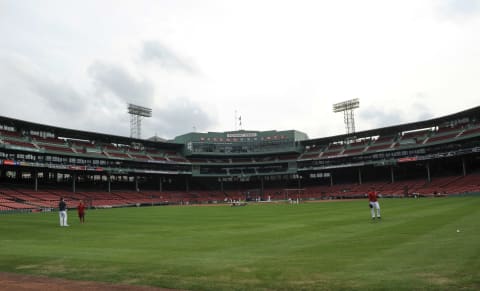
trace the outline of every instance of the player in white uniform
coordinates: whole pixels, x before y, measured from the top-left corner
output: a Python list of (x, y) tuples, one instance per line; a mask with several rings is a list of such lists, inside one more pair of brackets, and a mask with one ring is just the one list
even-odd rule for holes
[(69, 226), (67, 222), (67, 206), (65, 202), (63, 196), (60, 200), (59, 205), (59, 210), (60, 226)]
[[(377, 197), (377, 193), (373, 188), (368, 194), (369, 201), (369, 205), (371, 212), (371, 216), (374, 221), (376, 219), (374, 218), (381, 219), (380, 208), (379, 203)], [(375, 212), (376, 210), (376, 214), (375, 216)]]

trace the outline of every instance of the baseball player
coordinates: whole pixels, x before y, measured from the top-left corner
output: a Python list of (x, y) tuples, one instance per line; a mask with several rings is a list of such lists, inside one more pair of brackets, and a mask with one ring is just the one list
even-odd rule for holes
[(69, 226), (67, 223), (67, 206), (65, 202), (63, 197), (60, 198), (59, 207), (59, 212), (60, 222), (60, 226)]
[[(373, 187), (371, 190), (371, 191), (368, 192), (369, 204), (370, 209), (372, 218), (372, 220), (375, 220), (375, 218), (380, 219), (381, 219), (380, 208), (379, 203), (377, 197), (377, 193)], [(376, 217), (375, 214), (375, 210), (376, 212)]]

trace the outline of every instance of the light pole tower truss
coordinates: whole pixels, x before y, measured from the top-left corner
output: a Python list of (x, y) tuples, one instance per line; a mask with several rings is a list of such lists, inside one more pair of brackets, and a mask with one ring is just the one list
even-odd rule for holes
[(152, 115), (152, 109), (136, 105), (130, 104), (128, 104), (128, 112), (130, 115), (130, 137), (140, 139), (141, 137), (141, 122), (143, 117), (151, 117)]
[(334, 104), (333, 107), (333, 112), (337, 113), (339, 112), (343, 112), (344, 114), (344, 121), (346, 129), (347, 134), (355, 133), (354, 109), (359, 108), (359, 99), (357, 98), (338, 103)]

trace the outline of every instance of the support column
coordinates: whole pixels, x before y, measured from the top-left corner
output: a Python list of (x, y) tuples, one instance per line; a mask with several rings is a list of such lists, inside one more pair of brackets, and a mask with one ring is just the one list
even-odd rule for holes
[(34, 189), (36, 193), (38, 190), (38, 174), (36, 170), (35, 169), (33, 173), (34, 181)]
[(466, 174), (466, 166), (465, 159), (466, 158), (462, 157), (462, 170), (463, 176), (466, 176), (467, 172)]
[(334, 174), (330, 173), (330, 186), (333, 186), (333, 175)]
[(73, 173), (72, 188), (72, 190), (75, 194), (76, 190), (76, 181), (77, 177), (76, 173)]
[(426, 165), (427, 173), (427, 181), (430, 182), (431, 182), (431, 178), (430, 167), (430, 165), (428, 161)]
[(223, 194), (224, 191), (224, 188), (223, 179), (220, 178), (220, 190)]
[(358, 170), (358, 181), (361, 186), (362, 183), (362, 172), (360, 168)]
[(189, 186), (189, 180), (187, 175), (185, 178), (186, 193), (187, 192), (189, 192), (190, 191)]
[(107, 178), (108, 192), (111, 193), (111, 175), (109, 174), (107, 174)]
[(159, 192), (163, 192), (163, 178), (161, 175), (159, 178)]
[(138, 176), (136, 176), (134, 177), (135, 185), (135, 191), (139, 192), (138, 181)]
[(391, 179), (391, 183), (394, 183), (395, 182), (394, 175), (394, 169), (392, 165), (390, 168)]
[(264, 178), (262, 175), (260, 178), (260, 195), (263, 196), (264, 194)]

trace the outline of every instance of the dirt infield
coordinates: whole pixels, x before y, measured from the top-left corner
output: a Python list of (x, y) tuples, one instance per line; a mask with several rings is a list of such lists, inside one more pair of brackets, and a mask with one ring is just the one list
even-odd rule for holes
[(114, 284), (105, 283), (90, 281), (77, 281), (55, 278), (51, 278), (40, 276), (26, 275), (0, 272), (0, 289), (4, 291), (43, 290), (62, 291), (71, 290), (75, 291), (80, 290), (91, 290), (95, 291), (106, 290), (115, 290), (150, 291), (174, 291), (174, 289), (168, 289), (145, 286)]

